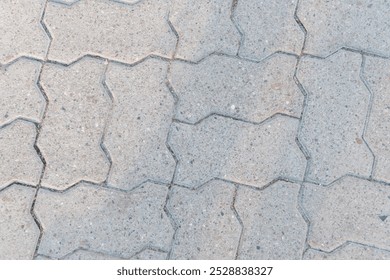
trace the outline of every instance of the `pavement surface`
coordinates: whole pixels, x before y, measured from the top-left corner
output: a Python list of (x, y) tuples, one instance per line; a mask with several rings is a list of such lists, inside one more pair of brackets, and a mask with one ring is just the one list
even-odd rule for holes
[(390, 1), (382, 0), (295, 0), (271, 1), (249, 0), (33, 0), (1, 0), (0, 8), (0, 259), (390, 259), (390, 101)]

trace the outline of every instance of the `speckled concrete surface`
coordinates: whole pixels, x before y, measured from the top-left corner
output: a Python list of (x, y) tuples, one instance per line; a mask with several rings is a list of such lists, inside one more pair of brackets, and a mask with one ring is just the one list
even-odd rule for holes
[(72, 260), (117, 259), (390, 259), (390, 63), (390, 29), (386, 1), (297, 0), (269, 1), (241, 0), (5, 0), (0, 3), (0, 191), (0, 259)]

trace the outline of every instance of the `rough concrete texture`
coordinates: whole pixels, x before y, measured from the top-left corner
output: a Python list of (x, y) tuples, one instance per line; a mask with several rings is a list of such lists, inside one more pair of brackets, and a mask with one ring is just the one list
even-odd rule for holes
[(191, 190), (181, 187), (174, 187), (168, 205), (168, 209), (179, 226), (172, 249), (172, 259), (234, 259), (236, 254), (238, 244), (241, 232), (241, 226), (232, 208), (235, 191), (235, 186), (230, 183), (215, 180), (204, 185), (196, 190)]
[(178, 102), (175, 115), (177, 119), (187, 122), (194, 123), (211, 114), (216, 113), (254, 122), (260, 122), (277, 113), (287, 114), (292, 116), (299, 117), (302, 111), (303, 95), (293, 80), (293, 76), (296, 63), (296, 59), (291, 56), (277, 54), (264, 62), (258, 63), (245, 61), (235, 58), (214, 55), (207, 58), (198, 64), (194, 65), (179, 61), (172, 63), (169, 79), (174, 91), (178, 97)]
[(389, 1), (293, 0), (270, 1), (251, 0), (2, 0), (0, 6), (0, 259), (146, 259), (390, 259), (390, 134), (390, 48)]

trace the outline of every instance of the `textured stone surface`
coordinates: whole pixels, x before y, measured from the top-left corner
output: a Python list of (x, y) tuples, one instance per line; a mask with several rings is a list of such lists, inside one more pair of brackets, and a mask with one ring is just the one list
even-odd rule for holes
[(172, 63), (169, 79), (179, 99), (175, 115), (177, 119), (193, 123), (213, 113), (217, 113), (255, 122), (260, 122), (276, 113), (283, 113), (299, 117), (302, 109), (303, 95), (295, 83), (293, 77), (296, 61), (295, 57), (278, 54), (261, 63), (256, 63), (228, 57), (215, 55), (207, 58), (200, 63), (195, 65), (179, 61)]
[(196, 126), (184, 124), (175, 123), (172, 128), (169, 142), (179, 161), (175, 179), (176, 184), (192, 187), (196, 187), (213, 178), (227, 179), (239, 183), (261, 187), (275, 179), (284, 177), (296, 180), (302, 180), (306, 163), (305, 158), (295, 142), (298, 120), (283, 116), (279, 116), (261, 125), (254, 125), (218, 116), (214, 116), (206, 119)]
[(390, 259), (390, 252), (375, 248), (354, 243), (350, 243), (345, 246), (346, 247), (338, 248), (331, 253), (327, 253), (312, 249), (310, 249), (304, 254), (304, 259), (323, 260), (386, 260)]
[(49, 99), (48, 109), (38, 141), (38, 145), (47, 163), (42, 183), (46, 187), (62, 190), (82, 180), (86, 180), (98, 183), (104, 181), (108, 173), (109, 163), (100, 145), (101, 138), (108, 115), (111, 103), (109, 96), (104, 90), (101, 81), (105, 66), (101, 62), (91, 59), (84, 59), (69, 67), (64, 67), (50, 64), (44, 67), (41, 80), (42, 85)]
[(168, 254), (163, 252), (153, 250), (149, 249), (146, 249), (135, 255), (132, 259), (137, 260), (166, 260)]
[(277, 51), (281, 51), (299, 54), (303, 45), (304, 35), (294, 18), (294, 14), (298, 0), (267, 1), (249, 0), (239, 0), (233, 17), (244, 33), (244, 40), (239, 53), (240, 56), (249, 58), (259, 60)]
[(215, 52), (236, 55), (239, 45), (240, 39), (240, 35), (230, 18), (231, 9), (232, 5), (232, 1), (228, 0), (173, 0), (169, 18), (173, 25), (179, 36), (179, 41), (175, 57), (192, 61), (198, 61), (210, 54)]
[(0, 130), (0, 190), (13, 182), (18, 182), (33, 185), (37, 185), (39, 181), (43, 164), (34, 148), (34, 144), (36, 137), (36, 127), (31, 123), (18, 120), (5, 127)]
[(302, 144), (308, 149), (311, 159), (309, 166), (308, 179), (324, 184), (328, 184), (346, 174), (354, 174), (366, 177), (370, 175), (373, 160), (373, 156), (362, 138), (364, 125), (369, 103), (369, 93), (360, 78), (361, 55), (350, 52), (340, 51), (325, 60), (305, 57), (300, 64), (297, 77), (303, 85), (308, 95), (307, 102), (302, 121), (302, 128), (298, 137)]
[(307, 30), (307, 38), (305, 48), (305, 52), (321, 56), (328, 55), (342, 47), (346, 47), (380, 54), (390, 56), (390, 26), (388, 23), (388, 12), (390, 5), (389, 1), (380, 1), (364, 0), (360, 1), (348, 0), (319, 1), (315, 0), (300, 0), (299, 7), (297, 15)]
[(308, 237), (308, 243), (312, 248), (327, 251), (333, 250), (347, 241), (351, 241), (374, 246), (380, 248), (390, 250), (390, 219), (387, 218), (390, 214), (390, 189), (385, 185), (351, 177), (344, 177), (328, 187), (319, 186), (312, 184), (306, 184), (304, 189), (303, 206), (311, 223), (311, 227)]
[(84, 249), (79, 249), (74, 252), (70, 254), (61, 259), (68, 260), (118, 260), (121, 259), (110, 255), (98, 252), (86, 250)]
[(134, 6), (124, 5), (108, 0), (82, 0), (69, 7), (56, 3), (49, 3), (46, 10), (45, 21), (53, 37), (48, 58), (68, 64), (86, 54), (98, 55), (129, 63), (133, 63), (149, 55), (153, 54), (168, 57), (172, 56), (176, 43), (176, 39), (167, 22), (168, 10), (167, 0), (145, 0)]
[(0, 93), (1, 97), (0, 102), (0, 126), (13, 121), (18, 118), (22, 118), (34, 121), (39, 123), (42, 117), (45, 104), (44, 98), (42, 94), (39, 90), (36, 84), (41, 65), (41, 64), (34, 61), (24, 59), (20, 59), (7, 67), (0, 70)]
[(40, 190), (36, 204), (35, 210), (44, 230), (39, 252), (41, 254), (57, 258), (62, 257), (81, 247), (98, 252), (109, 252), (113, 255), (128, 258), (138, 252), (148, 244), (163, 249), (168, 250), (173, 234), (173, 229), (170, 222), (163, 209), (168, 189), (164, 186), (148, 183), (129, 193), (111, 190), (86, 184), (81, 184), (63, 193), (56, 193), (45, 190)]
[[(152, 180), (167, 183), (171, 181), (175, 166), (175, 162), (165, 143), (172, 117), (174, 100), (165, 83), (167, 64), (159, 60), (149, 59), (141, 64), (130, 68), (114, 64), (109, 66), (106, 82), (112, 93), (115, 101), (111, 120), (104, 143), (111, 155), (113, 162), (112, 168), (108, 179), (109, 184), (122, 189), (130, 189), (135, 187), (147, 180)], [(141, 78), (146, 76), (150, 77), (147, 83)]]
[(180, 187), (174, 187), (168, 205), (168, 209), (178, 223), (179, 227), (176, 234), (171, 257), (173, 259), (234, 259), (238, 246), (241, 230), (241, 226), (234, 213), (232, 208), (235, 186), (229, 183), (214, 180), (195, 191)]
[(0, 259), (3, 260), (28, 259), (32, 259), (39, 236), (39, 229), (35, 223), (30, 213), (31, 205), (34, 197), (35, 191), (33, 188), (24, 187), (16, 184), (0, 192)]
[(50, 39), (46, 34), (40, 23), (42, 14), (46, 0), (34, 0), (36, 1), (22, 0), (17, 1), (11, 0), (2, 0), (0, 12), (0, 32), (1, 36), (0, 43), (0, 64), (5, 64), (21, 56), (29, 56), (41, 59), (44, 59), (46, 54)]
[(298, 194), (300, 185), (289, 183), (279, 181), (265, 189), (260, 191), (242, 187), (238, 189), (235, 207), (242, 221), (244, 226), (240, 249), (238, 252), (238, 258), (241, 259), (257, 260), (262, 259), (301, 259), (305, 246), (305, 241), (307, 229), (307, 225), (297, 208), (298, 202)]
[(374, 178), (385, 181), (390, 182), (390, 140), (389, 136), (390, 126), (390, 98), (389, 94), (390, 88), (390, 82), (389, 78), (390, 74), (390, 61), (376, 58), (368, 58), (365, 67), (365, 75), (368, 81), (369, 86), (373, 92), (373, 103), (365, 137), (376, 158), (376, 163), (374, 171)]

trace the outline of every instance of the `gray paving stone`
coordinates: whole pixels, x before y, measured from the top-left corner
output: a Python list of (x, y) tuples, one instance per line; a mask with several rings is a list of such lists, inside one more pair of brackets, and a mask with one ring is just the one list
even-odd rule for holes
[(109, 169), (109, 162), (100, 146), (103, 130), (108, 117), (111, 103), (110, 98), (103, 88), (101, 80), (104, 72), (105, 65), (98, 61), (86, 58), (71, 66), (64, 67), (48, 63), (43, 69), (41, 83), (49, 99), (48, 108), (38, 141), (38, 145), (47, 163), (43, 178), (42, 185), (55, 189), (62, 190), (67, 188), (81, 180), (86, 180), (98, 183), (104, 181)]
[(277, 51), (281, 51), (300, 54), (304, 39), (304, 34), (297, 23), (294, 18), (294, 14), (298, 0), (269, 1), (247, 0), (239, 0), (234, 14), (234, 19), (240, 27), (244, 34), (244, 39), (238, 55), (252, 59), (259, 60)]
[(95, 252), (108, 252), (112, 255), (129, 258), (141, 250), (147, 245), (157, 247), (168, 251), (173, 235), (173, 228), (163, 209), (168, 189), (164, 186), (148, 183), (128, 193), (82, 183), (64, 193), (57, 193), (46, 190), (40, 190), (37, 198), (35, 210), (38, 218), (41, 222), (44, 230), (38, 253), (56, 258), (62, 257), (81, 247)]
[(305, 158), (295, 141), (299, 120), (282, 116), (277, 116), (271, 120), (260, 125), (255, 125), (218, 116), (213, 116), (204, 120), (196, 126), (185, 124), (175, 123), (172, 128), (169, 143), (179, 161), (174, 183), (190, 187), (197, 187), (213, 178), (221, 178), (239, 183), (261, 187), (278, 178), (288, 178), (294, 180), (302, 180), (306, 163)]
[(132, 259), (137, 260), (166, 260), (168, 255), (167, 253), (162, 252), (149, 249), (147, 249), (135, 255)]
[(42, 64), (29, 60), (21, 59), (0, 70), (0, 93), (1, 97), (0, 102), (0, 126), (9, 123), (18, 118), (23, 118), (31, 120), (35, 122), (40, 122), (43, 114), (45, 103), (44, 97), (39, 90), (36, 84), (41, 65)]
[(307, 229), (307, 225), (297, 208), (300, 185), (279, 181), (265, 189), (260, 191), (248, 188), (240, 187), (237, 193), (235, 207), (244, 225), (243, 235), (241, 241), (241, 246), (238, 255), (238, 259), (249, 259), (253, 260), (266, 259), (301, 259), (305, 246), (305, 242)]
[(327, 187), (310, 184), (305, 185), (303, 202), (303, 206), (311, 223), (311, 227), (308, 237), (308, 242), (311, 247), (329, 252), (348, 241), (361, 243), (389, 250), (390, 248), (390, 219), (387, 218), (390, 214), (390, 189), (385, 185), (364, 180), (353, 177), (344, 177)]
[(32, 259), (39, 236), (40, 232), (30, 213), (31, 206), (35, 193), (34, 189), (15, 184), (0, 192), (0, 260)]
[[(131, 189), (148, 180), (170, 183), (172, 178), (175, 166), (175, 161), (165, 144), (173, 113), (174, 100), (165, 83), (167, 67), (165, 62), (155, 59), (148, 60), (131, 68), (111, 63), (107, 72), (106, 82), (114, 97), (114, 104), (113, 113), (104, 142), (112, 158), (113, 164), (108, 180), (109, 184), (118, 188)], [(143, 79), (148, 76), (148, 83)]]
[(210, 54), (215, 52), (236, 55), (239, 47), (240, 35), (230, 18), (232, 4), (232, 0), (172, 0), (172, 5), (169, 17), (171, 22), (178, 33), (179, 39), (177, 50), (175, 56), (182, 59), (193, 61), (198, 61)]
[(346, 47), (380, 54), (390, 56), (390, 51), (389, 47), (390, 41), (390, 27), (388, 23), (388, 11), (390, 8), (390, 3), (386, 1), (380, 1), (364, 0), (360, 1), (348, 0), (319, 1), (315, 0), (303, 0), (299, 2), (298, 16), (307, 30), (307, 38), (305, 48), (305, 52), (321, 56), (328, 55), (342, 47)]
[(260, 63), (250, 62), (234, 58), (212, 55), (198, 64), (190, 64), (178, 61), (172, 63), (169, 79), (179, 99), (177, 106), (175, 117), (180, 120), (194, 123), (212, 113), (217, 113), (254, 122), (260, 122), (277, 113), (282, 113), (300, 117), (303, 100), (303, 96), (293, 79), (296, 62), (296, 57), (278, 54)]
[(5, 64), (21, 56), (30, 56), (44, 60), (50, 40), (40, 23), (41, 18), (46, 0), (34, 0), (36, 1), (22, 0), (17, 1), (11, 0), (2, 0), (0, 16), (0, 32), (1, 36), (0, 45), (0, 64)]
[(119, 258), (106, 254), (93, 251), (91, 251), (83, 249), (79, 249), (74, 252), (70, 254), (63, 258), (61, 259), (68, 260), (119, 260), (122, 258)]
[(323, 260), (390, 260), (390, 252), (354, 243), (350, 243), (345, 246), (337, 249), (331, 253), (327, 253), (323, 252), (313, 249), (309, 249), (304, 255), (304, 259)]
[(390, 62), (386, 60), (369, 57), (366, 61), (365, 70), (365, 77), (367, 78), (369, 86), (373, 92), (373, 102), (365, 137), (376, 158), (376, 164), (373, 173), (374, 178), (385, 181), (390, 182), (390, 140), (389, 136), (390, 126), (390, 98), (389, 94), (390, 88), (390, 81), (388, 77), (390, 76)]
[(236, 254), (241, 232), (241, 226), (232, 209), (233, 199), (235, 191), (235, 186), (229, 183), (214, 180), (201, 187), (196, 190), (192, 190), (180, 187), (174, 187), (168, 203), (168, 209), (178, 224), (178, 228), (173, 246), (171, 258), (174, 259), (234, 259)]
[(122, 61), (128, 63), (133, 63), (149, 55), (153, 54), (168, 57), (172, 57), (176, 43), (176, 39), (167, 22), (168, 9), (167, 0), (145, 0), (134, 6), (126, 5), (107, 0), (84, 0), (76, 3), (69, 7), (58, 3), (49, 3), (46, 10), (45, 21), (53, 37), (52, 43), (50, 47), (49, 59), (65, 63), (69, 63), (87, 54), (99, 55), (110, 59)]
[(18, 120), (3, 128), (0, 131), (0, 190), (13, 182), (18, 182), (33, 185), (37, 185), (41, 175), (43, 164), (34, 148), (34, 144), (36, 137), (36, 133), (37, 133), (35, 125), (29, 122), (28, 122)]
[(368, 109), (370, 95), (360, 78), (361, 55), (349, 52), (340, 51), (324, 60), (313, 58), (304, 57), (299, 67), (297, 76), (303, 85), (308, 95), (307, 102), (302, 121), (302, 128), (298, 137), (302, 144), (308, 149), (311, 159), (309, 166), (308, 179), (323, 184), (328, 184), (346, 174), (355, 174), (364, 177), (369, 177), (372, 168), (373, 156), (362, 138), (363, 130)]

